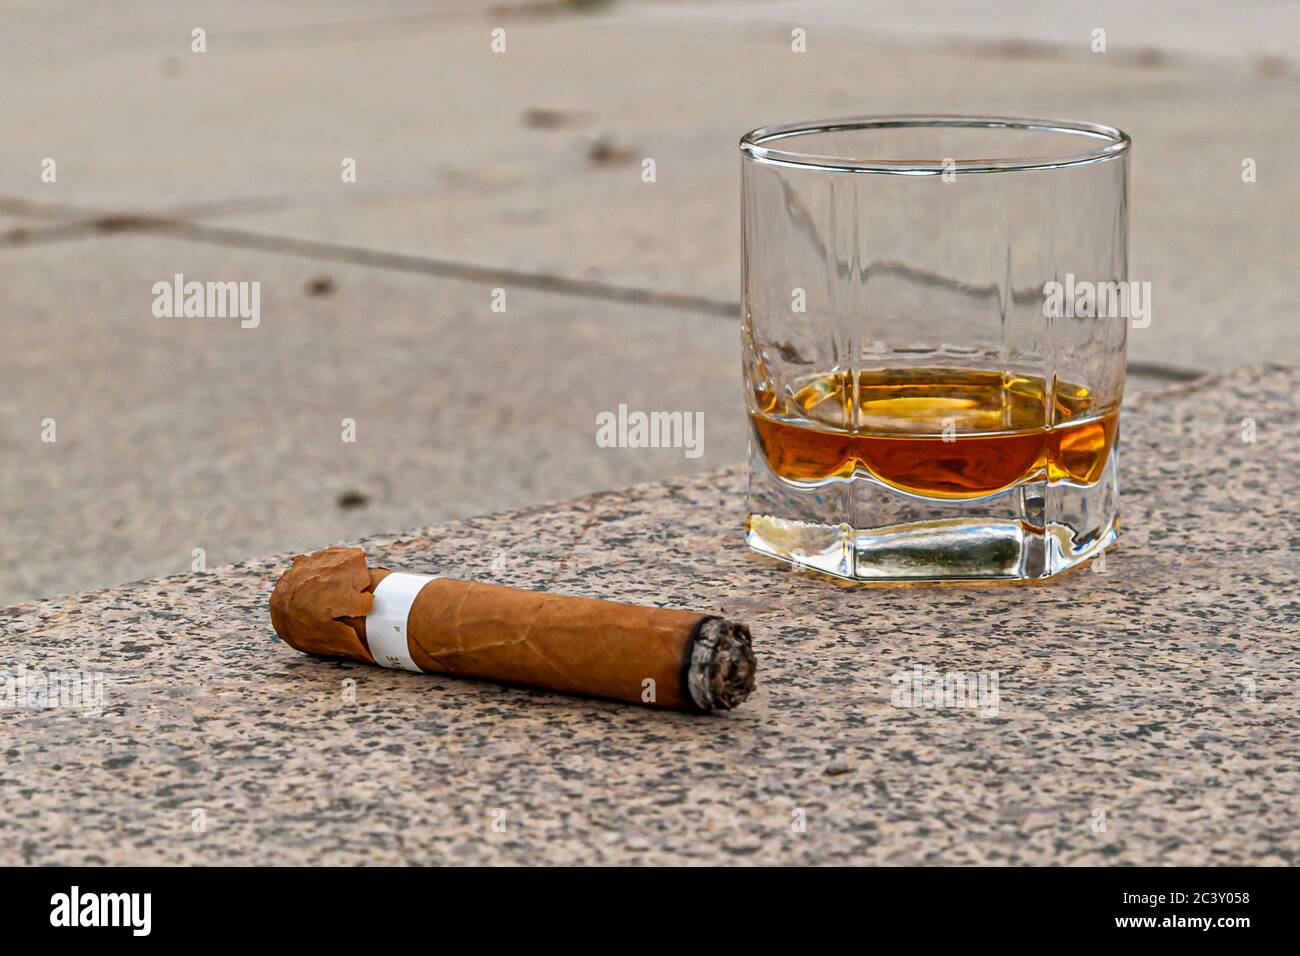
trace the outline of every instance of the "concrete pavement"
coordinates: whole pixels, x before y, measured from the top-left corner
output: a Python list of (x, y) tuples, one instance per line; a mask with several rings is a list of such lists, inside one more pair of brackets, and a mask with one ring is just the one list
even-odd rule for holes
[[(353, 4), (136, 5), (71, 17), (43, 3), (11, 4), (0, 43), (0, 105), (14, 134), (0, 141), (0, 283), (5, 311), (0, 367), (6, 528), (0, 600), (15, 600), (183, 570), (199, 546), (213, 562), (544, 500), (738, 461), (743, 445), (737, 338), (739, 133), (763, 123), (810, 116), (911, 110), (1051, 115), (1108, 121), (1133, 133), (1132, 276), (1153, 283), (1153, 325), (1130, 336), (1134, 388), (1180, 372), (1300, 358), (1293, 271), (1297, 71), (1282, 42), (1295, 28), (1266, 0), (1222, 10), (1103, 8), (1109, 50), (1091, 54), (1067, 5), (1003, 6), (979, 16), (936, 0), (917, 13), (839, 3), (424, 4), (394, 1), (357, 11)], [(594, 413), (621, 403), (703, 411), (708, 423), (705, 459), (595, 447)], [(250, 331), (152, 317), (150, 288), (178, 272), (199, 280), (262, 281), (266, 320)], [(356, 417), (371, 451), (340, 459), (337, 419)], [(331, 381), (355, 395), (354, 417), (313, 399)], [(807, 24), (808, 52), (790, 51), (790, 28)], [(58, 420), (58, 443), (39, 442), (44, 418)], [(508, 312), (489, 312), (495, 288), (507, 291)], [(206, 53), (192, 52), (192, 29), (206, 29)], [(308, 284), (324, 276), (335, 291), (309, 295)], [(1243, 159), (1256, 161), (1256, 182), (1241, 181)], [(640, 177), (645, 157), (656, 160), (655, 182)], [(505, 29), (505, 52), (490, 47), (495, 28)], [(43, 160), (55, 160), (56, 180), (42, 181)], [(356, 182), (343, 181), (347, 159), (356, 160)]]

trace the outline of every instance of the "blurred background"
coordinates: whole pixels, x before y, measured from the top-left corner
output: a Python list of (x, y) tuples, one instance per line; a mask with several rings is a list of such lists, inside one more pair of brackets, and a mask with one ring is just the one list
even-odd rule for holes
[[(741, 462), (745, 441), (739, 355), (739, 135), (758, 125), (824, 116), (909, 112), (1006, 114), (1089, 120), (1122, 127), (1134, 137), (1130, 277), (1153, 284), (1153, 323), (1130, 334), (1130, 390), (1183, 380), (1225, 368), (1300, 357), (1295, 288), (1300, 9), (1284, 0), (1214, 3), (711, 0), (378, 0), (374, 2), (12, 2), (0, 2), (0, 605), (23, 601), (504, 509)], [(597, 447), (596, 416), (618, 408), (704, 412), (704, 453)], [(184, 281), (260, 283), (257, 327), (230, 318), (156, 317), (154, 284)]]

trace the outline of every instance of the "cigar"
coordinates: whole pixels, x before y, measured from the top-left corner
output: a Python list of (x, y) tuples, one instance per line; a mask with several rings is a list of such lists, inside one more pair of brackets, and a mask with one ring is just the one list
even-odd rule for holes
[(427, 673), (444, 674), (697, 712), (732, 709), (755, 689), (755, 662), (749, 628), (716, 616), (680, 610), (640, 606), (369, 567), (362, 549), (334, 547), (292, 558), (292, 567), (281, 576), (269, 600), (273, 629), (286, 644), (305, 653)]

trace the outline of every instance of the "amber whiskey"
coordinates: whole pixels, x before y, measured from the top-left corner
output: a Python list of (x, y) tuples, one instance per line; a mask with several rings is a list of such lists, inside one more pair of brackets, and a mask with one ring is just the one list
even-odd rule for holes
[(816, 378), (791, 394), (757, 391), (757, 411), (750, 411), (753, 436), (773, 473), (787, 480), (812, 484), (866, 474), (908, 494), (957, 500), (988, 495), (1028, 481), (1045, 480), (1091, 484), (1101, 477), (1118, 432), (1118, 407), (1096, 407), (1089, 388), (1057, 380), (1051, 387), (1040, 377), (1005, 372), (934, 368), (835, 372)]

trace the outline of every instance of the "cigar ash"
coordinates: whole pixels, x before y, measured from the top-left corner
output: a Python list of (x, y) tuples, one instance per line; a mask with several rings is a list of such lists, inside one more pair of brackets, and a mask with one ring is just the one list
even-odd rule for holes
[(729, 710), (744, 701), (755, 688), (756, 663), (752, 648), (752, 635), (744, 625), (714, 617), (703, 620), (695, 633), (687, 677), (688, 690), (694, 703), (702, 710)]

